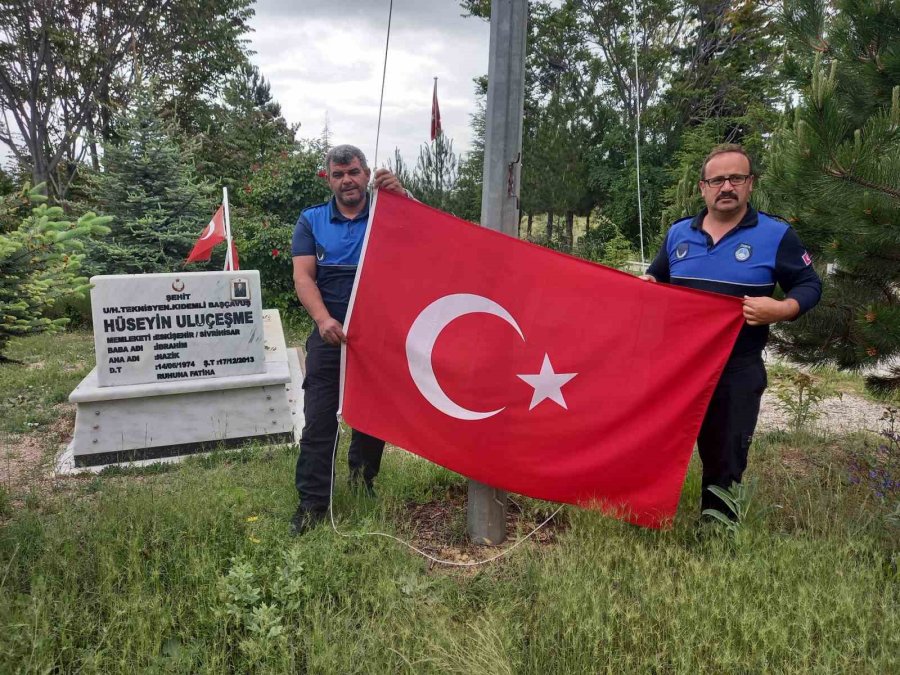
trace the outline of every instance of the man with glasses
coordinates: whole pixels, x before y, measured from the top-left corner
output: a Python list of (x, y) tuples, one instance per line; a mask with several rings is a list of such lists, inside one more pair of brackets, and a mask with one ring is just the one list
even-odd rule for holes
[[(303, 210), (299, 217), (293, 234), (292, 247), (294, 284), (298, 298), (316, 324), (306, 343), (305, 375), (303, 384), (305, 424), (302, 433), (295, 480), (300, 504), (292, 520), (292, 532), (299, 535), (324, 520), (329, 503), (333, 450), (338, 427), (337, 414), (339, 404), (340, 344), (346, 341), (343, 327), (369, 217), (369, 197), (367, 188), (371, 172), (361, 150), (351, 145), (340, 145), (331, 149), (326, 158), (327, 179), (333, 195), (329, 202)], [(384, 441), (354, 430), (348, 453), (351, 484), (374, 496), (372, 483), (380, 468)], [(404, 195), (408, 194), (396, 177), (385, 168), (375, 171), (374, 187)]]
[[(711, 484), (726, 488), (741, 480), (767, 380), (762, 354), (768, 338), (770, 324), (795, 319), (816, 305), (821, 295), (821, 282), (811, 263), (811, 259), (794, 230), (783, 220), (758, 211), (748, 204), (754, 181), (750, 158), (740, 145), (726, 144), (715, 147), (703, 162), (699, 187), (707, 207), (696, 215), (674, 223), (668, 231), (663, 246), (641, 279), (727, 294), (743, 298), (744, 325), (711, 399), (697, 442), (703, 466), (701, 509), (713, 508), (732, 516), (723, 502), (707, 489)], [(776, 284), (783, 290), (785, 299), (779, 300), (772, 297)]]

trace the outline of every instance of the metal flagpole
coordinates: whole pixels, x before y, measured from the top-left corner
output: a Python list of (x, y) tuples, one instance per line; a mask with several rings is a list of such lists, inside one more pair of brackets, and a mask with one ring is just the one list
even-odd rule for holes
[[(519, 188), (522, 140), (527, 9), (527, 0), (491, 0), (490, 49), (485, 134), (485, 148), (481, 220), (482, 226), (517, 237), (519, 228)], [(473, 542), (497, 545), (505, 539), (507, 497), (504, 491), (470, 480), (468, 494), (468, 535)]]
[(234, 267), (234, 262), (232, 258), (232, 235), (230, 225), (230, 217), (228, 199), (227, 187), (223, 187), (223, 199), (226, 239), (227, 246), (224, 271), (232, 271)]
[(640, 86), (638, 62), (638, 45), (637, 41), (638, 13), (637, 0), (633, 0), (632, 38), (634, 49), (634, 85), (635, 107), (635, 143), (636, 177), (637, 197), (639, 224), (640, 252), (642, 264), (646, 264), (644, 252), (644, 245), (642, 211), (642, 202), (640, 168), (640, 129), (641, 119)]

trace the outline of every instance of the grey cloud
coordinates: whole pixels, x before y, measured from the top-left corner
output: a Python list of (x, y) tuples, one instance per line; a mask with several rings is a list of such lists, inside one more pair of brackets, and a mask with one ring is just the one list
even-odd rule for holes
[[(373, 30), (387, 31), (389, 0), (346, 0), (342, 2), (329, 2), (321, 0), (257, 0), (255, 8), (258, 17), (272, 17), (281, 20), (289, 18), (299, 21), (313, 19), (334, 20), (335, 30), (339, 31), (343, 22), (361, 22), (371, 26)], [(391, 29), (416, 28), (431, 26), (445, 28), (454, 33), (465, 33), (469, 24), (483, 23), (481, 19), (470, 17), (460, 22), (464, 12), (457, 0), (394, 0), (391, 24)]]

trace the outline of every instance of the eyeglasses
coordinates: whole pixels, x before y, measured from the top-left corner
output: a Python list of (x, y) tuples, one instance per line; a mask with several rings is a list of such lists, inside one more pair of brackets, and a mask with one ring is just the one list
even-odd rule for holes
[(727, 176), (718, 176), (708, 179), (701, 179), (701, 181), (711, 187), (722, 187), (726, 181), (730, 182), (733, 186), (739, 186), (745, 184), (752, 174), (735, 174)]

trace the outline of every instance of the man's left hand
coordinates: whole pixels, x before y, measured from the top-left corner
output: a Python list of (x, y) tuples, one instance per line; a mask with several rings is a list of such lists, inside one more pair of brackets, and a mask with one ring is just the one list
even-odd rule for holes
[(743, 315), (747, 323), (752, 326), (766, 325), (795, 318), (799, 313), (800, 307), (796, 300), (789, 298), (781, 300), (763, 296), (756, 297), (744, 296), (743, 301)]
[(406, 191), (395, 175), (387, 169), (384, 168), (376, 170), (374, 178), (374, 188), (396, 193), (406, 196)]

